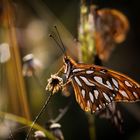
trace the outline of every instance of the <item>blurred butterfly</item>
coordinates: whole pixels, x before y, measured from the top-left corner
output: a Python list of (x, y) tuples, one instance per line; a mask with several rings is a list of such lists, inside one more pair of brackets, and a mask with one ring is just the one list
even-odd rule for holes
[(83, 47), (82, 48), (82, 53), (85, 54), (89, 53), (89, 55), (92, 54), (92, 55), (96, 52), (99, 57), (102, 61), (107, 61), (109, 58), (111, 53), (116, 46), (116, 44), (123, 42), (125, 39), (129, 29), (129, 24), (128, 20), (125, 15), (117, 10), (113, 9), (105, 8), (101, 9), (97, 9), (94, 5), (89, 6), (89, 10), (88, 11), (88, 7), (84, 5), (82, 5), (81, 8), (80, 24), (79, 31), (79, 39)]
[(119, 109), (118, 108), (117, 104), (114, 102), (113, 102), (107, 106), (107, 108), (102, 110), (97, 113), (97, 114), (100, 118), (104, 118), (110, 120), (115, 127), (121, 132), (123, 132), (122, 123), (123, 125), (123, 118), (121, 113)]
[(76, 100), (84, 111), (89, 111), (93, 113), (106, 107), (109, 103), (114, 102), (124, 102), (122, 101), (128, 102), (132, 102), (140, 100), (140, 85), (132, 79), (127, 76), (101, 66), (77, 63), (70, 57), (65, 53), (65, 49), (64, 45), (56, 28), (57, 33), (61, 43), (55, 41), (57, 40), (51, 35), (51, 36), (63, 52), (64, 54), (64, 60), (63, 58), (64, 64), (64, 72), (66, 76), (66, 84), (71, 83), (75, 93), (76, 99)]
[(96, 48), (97, 53), (99, 56), (101, 60), (108, 60), (110, 54), (115, 47), (117, 43), (120, 43), (124, 41), (126, 37), (127, 33), (129, 29), (129, 24), (127, 19), (126, 16), (117, 10), (113, 9), (101, 9), (96, 11), (95, 22), (96, 30), (95, 34)]

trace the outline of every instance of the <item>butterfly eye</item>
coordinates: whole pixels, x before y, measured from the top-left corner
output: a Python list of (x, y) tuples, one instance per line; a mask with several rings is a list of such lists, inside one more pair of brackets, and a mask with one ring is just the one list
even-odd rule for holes
[(64, 63), (67, 64), (69, 63), (69, 60), (65, 55), (64, 59)]

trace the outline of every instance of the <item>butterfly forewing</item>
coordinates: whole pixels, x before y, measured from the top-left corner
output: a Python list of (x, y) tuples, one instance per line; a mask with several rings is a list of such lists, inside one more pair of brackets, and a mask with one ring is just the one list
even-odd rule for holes
[(111, 70), (109, 70), (105, 68), (93, 65), (88, 65), (78, 64), (76, 68), (73, 69), (72, 84), (74, 88), (75, 93), (77, 102), (78, 102), (83, 110), (88, 111), (94, 112), (99, 110), (103, 108), (110, 103), (114, 101), (130, 101), (128, 102), (139, 100), (140, 98), (140, 85), (133, 80), (128, 77), (124, 75)]

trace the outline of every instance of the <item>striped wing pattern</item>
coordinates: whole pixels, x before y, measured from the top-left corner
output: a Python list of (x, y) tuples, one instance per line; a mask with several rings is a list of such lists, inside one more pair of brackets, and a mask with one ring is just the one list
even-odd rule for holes
[(93, 113), (96, 111), (100, 110), (110, 103), (114, 101), (118, 102), (119, 101), (123, 101), (130, 102), (135, 101), (140, 99), (140, 85), (130, 78), (124, 75), (114, 71), (101, 67), (97, 66), (85, 65), (80, 64), (78, 68), (73, 69), (73, 76), (71, 80), (72, 80), (72, 84), (74, 89), (77, 102), (79, 103), (82, 109), (86, 111), (90, 111)]

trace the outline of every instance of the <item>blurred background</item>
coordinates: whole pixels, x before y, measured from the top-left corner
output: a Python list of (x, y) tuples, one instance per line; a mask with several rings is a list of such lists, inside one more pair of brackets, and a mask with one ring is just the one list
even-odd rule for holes
[[(25, 134), (28, 129), (26, 120), (34, 120), (48, 96), (49, 92), (44, 91), (47, 84), (47, 79), (50, 78), (50, 75), (56, 73), (63, 64), (63, 55), (61, 51), (57, 46), (52, 39), (49, 38), (49, 34), (54, 32), (53, 26), (56, 25), (68, 52), (74, 59), (77, 59), (78, 48), (75, 44), (75, 38), (78, 38), (78, 29), (80, 18), (80, 0), (23, 0), (1, 0), (0, 3), (0, 131), (0, 139), (8, 139), (8, 138), (12, 132), (14, 139), (25, 139)], [(45, 127), (46, 122), (51, 119), (55, 119), (59, 114), (59, 109), (63, 108), (71, 102), (69, 109), (60, 121), (61, 127), (65, 140), (100, 140), (104, 139), (140, 140), (140, 102), (132, 103), (123, 103), (119, 104), (119, 108), (122, 114), (123, 120), (123, 133), (121, 133), (111, 124), (109, 120), (100, 118), (94, 114), (89, 116), (94, 118), (93, 127), (93, 132), (94, 138), (90, 137), (88, 120), (86, 114), (80, 107), (76, 101), (72, 89), (70, 89), (71, 97), (65, 97), (59, 92), (53, 96), (47, 108), (47, 109), (39, 119), (38, 122), (39, 126)], [(140, 31), (140, 19), (139, 14), (140, 10), (138, 2), (133, 0), (125, 1), (127, 0), (94, 0), (91, 2), (99, 7), (97, 8), (113, 8), (119, 10), (129, 19), (130, 28), (126, 40), (118, 45), (112, 53), (108, 61), (103, 63), (104, 66), (123, 73), (140, 82), (140, 49), (139, 45)], [(16, 118), (17, 115), (25, 119), (23, 122), (21, 118)]]

